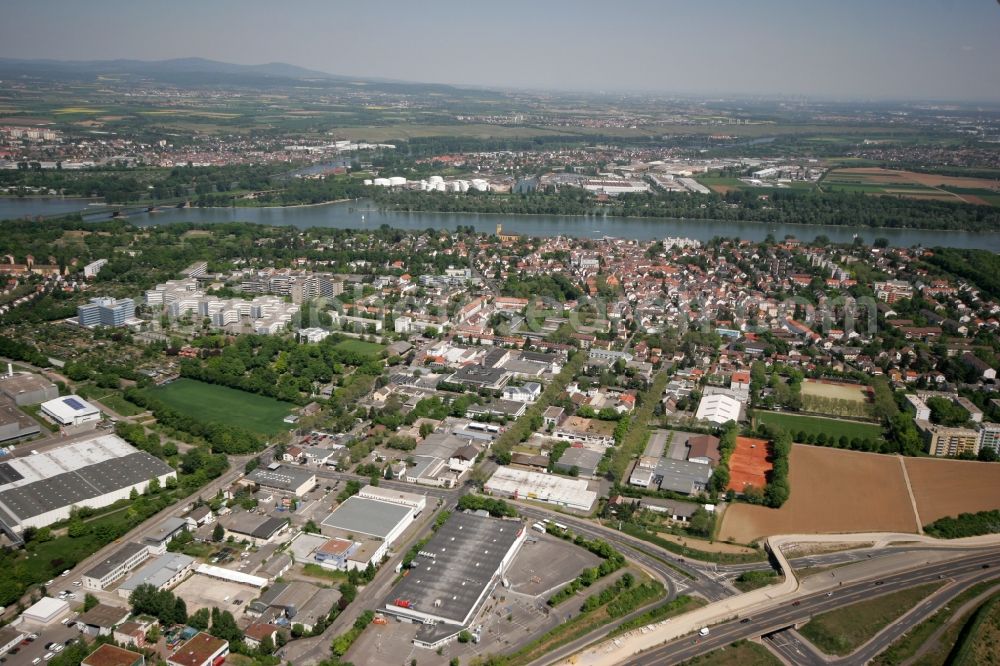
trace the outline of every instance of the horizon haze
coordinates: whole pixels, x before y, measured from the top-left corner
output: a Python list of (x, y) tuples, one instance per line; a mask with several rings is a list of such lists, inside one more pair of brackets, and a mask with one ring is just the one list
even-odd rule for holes
[(633, 92), (697, 95), (786, 96), (862, 100), (1000, 101), (1000, 3), (983, 0), (846, 1), (816, 5), (777, 0), (743, 4), (726, 0), (701, 4), (628, 0), (609, 7), (606, 3), (557, 1), (538, 5), (516, 0), (499, 9), (448, 0), (430, 6), (396, 2), (342, 5), (308, 0), (281, 7), (256, 0), (203, 3), (182, 0), (166, 5), (105, 0), (80, 3), (40, 0), (6, 7), (7, 33), (0, 47), (0, 58), (82, 60), (204, 58), (238, 64), (285, 63), (337, 75), (480, 87), (621, 93)]

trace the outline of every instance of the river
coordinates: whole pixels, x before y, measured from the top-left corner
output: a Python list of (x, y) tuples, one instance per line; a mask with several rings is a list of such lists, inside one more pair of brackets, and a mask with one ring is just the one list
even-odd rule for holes
[[(214, 208), (168, 209), (152, 214), (134, 214), (128, 219), (139, 226), (176, 222), (209, 223), (240, 221), (274, 225), (292, 225), (300, 228), (321, 227), (372, 229), (384, 225), (404, 230), (453, 229), (458, 225), (471, 226), (482, 232), (494, 232), (497, 224), (502, 223), (504, 231), (546, 237), (559, 235), (589, 238), (613, 237), (647, 240), (678, 236), (707, 241), (716, 236), (737, 237), (755, 242), (763, 240), (770, 234), (779, 240), (790, 234), (808, 242), (821, 234), (836, 242), (850, 243), (856, 235), (869, 244), (876, 238), (883, 237), (896, 247), (935, 246), (984, 249), (1000, 253), (1000, 233), (979, 233), (954, 231), (783, 224), (703, 220), (538, 215), (512, 216), (465, 213), (428, 213), (382, 212), (371, 208), (367, 201), (312, 206), (275, 208)], [(0, 219), (71, 212), (85, 208), (79, 200), (52, 198), (0, 198)]]

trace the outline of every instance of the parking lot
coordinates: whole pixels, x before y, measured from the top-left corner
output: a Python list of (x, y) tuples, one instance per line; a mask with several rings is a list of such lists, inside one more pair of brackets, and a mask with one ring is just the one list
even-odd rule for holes
[[(58, 654), (53, 650), (44, 646), (54, 642), (64, 646), (68, 640), (78, 639), (80, 632), (76, 629), (56, 622), (51, 626), (34, 630), (39, 637), (31, 642), (24, 641), (4, 655), (5, 661), (4, 666), (31, 666), (35, 659), (39, 659), (41, 664), (45, 662), (44, 655), (51, 653)], [(71, 613), (68, 617), (73, 618), (77, 614)], [(28, 631), (27, 627), (21, 631)]]
[(259, 596), (260, 592), (257, 588), (247, 585), (208, 577), (195, 573), (173, 589), (173, 593), (186, 601), (188, 613), (192, 613), (202, 608), (208, 608), (217, 607), (221, 610), (229, 610), (238, 618), (246, 604)]
[[(512, 591), (532, 596), (543, 595), (546, 599), (555, 588), (568, 582), (580, 574), (584, 568), (596, 566), (601, 562), (599, 557), (569, 542), (550, 535), (544, 535), (532, 530), (508, 569), (507, 577)], [(551, 565), (555, 562), (559, 562), (558, 568)]]

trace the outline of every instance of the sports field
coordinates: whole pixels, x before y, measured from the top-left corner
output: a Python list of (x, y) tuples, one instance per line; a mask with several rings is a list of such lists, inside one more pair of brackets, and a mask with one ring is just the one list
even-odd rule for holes
[(876, 440), (882, 436), (882, 429), (877, 425), (852, 421), (794, 414), (764, 411), (755, 411), (754, 416), (758, 422), (782, 428), (794, 438), (801, 432), (814, 435), (825, 434), (829, 437), (839, 438), (844, 435), (849, 438), (868, 439)]
[(768, 440), (739, 436), (736, 440), (736, 445), (729, 459), (730, 480), (727, 489), (742, 493), (748, 485), (763, 490), (767, 482), (767, 473), (771, 471), (773, 466), (769, 459)]
[(357, 339), (350, 338), (339, 341), (334, 347), (335, 349), (367, 355), (376, 356), (384, 350), (385, 346), (379, 344)]
[(839, 400), (847, 400), (862, 403), (868, 401), (868, 387), (861, 385), (806, 379), (802, 383), (801, 391), (803, 396), (809, 396)]
[(151, 394), (169, 406), (193, 416), (201, 421), (242, 427), (261, 434), (269, 435), (289, 428), (282, 420), (293, 410), (294, 405), (268, 397), (185, 378), (181, 379), (151, 390)]

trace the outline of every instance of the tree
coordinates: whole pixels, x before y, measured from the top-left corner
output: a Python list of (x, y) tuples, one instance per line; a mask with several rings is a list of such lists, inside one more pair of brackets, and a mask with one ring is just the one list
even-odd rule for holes
[(457, 639), (459, 643), (463, 643), (463, 644), (471, 642), (472, 638), (472, 634), (467, 630), (462, 630), (458, 635)]
[(213, 541), (217, 542), (221, 542), (225, 537), (225, 529), (218, 521), (213, 529), (212, 536)]
[(188, 620), (188, 624), (193, 628), (202, 631), (209, 629), (210, 617), (210, 612), (208, 608), (201, 608), (191, 615)]
[(84, 599), (84, 612), (91, 610), (93, 608), (99, 604), (99, 601), (97, 597), (90, 593), (86, 593)]

